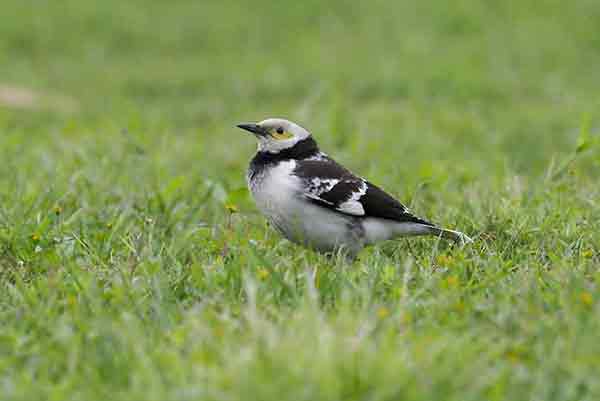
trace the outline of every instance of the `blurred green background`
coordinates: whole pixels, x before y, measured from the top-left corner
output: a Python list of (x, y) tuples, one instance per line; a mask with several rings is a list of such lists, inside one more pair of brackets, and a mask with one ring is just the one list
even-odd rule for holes
[[(582, 117), (597, 112), (599, 50), (597, 2), (580, 0), (566, 7), (560, 1), (528, 2), (401, 2), (306, 2), (295, 5), (280, 2), (180, 1), (167, 2), (9, 1), (4, 4), (0, 63), (3, 85), (23, 87), (48, 96), (43, 107), (32, 107), (24, 111), (2, 110), (9, 127), (42, 129), (38, 137), (50, 130), (62, 137), (65, 125), (105, 124), (107, 131), (125, 128), (155, 137), (168, 131), (175, 143), (205, 143), (210, 153), (235, 160), (244, 159), (248, 140), (234, 137), (233, 123), (281, 114), (297, 120), (311, 128), (323, 144), (382, 153), (381, 157), (401, 158), (410, 167), (395, 167), (407, 172), (440, 159), (461, 163), (455, 169), (508, 167), (527, 172), (544, 169), (553, 153), (574, 144)], [(364, 151), (364, 162), (375, 159)]]
[[(5, 399), (332, 399), (525, 399), (590, 400), (599, 397), (599, 222), (600, 4), (597, 0), (366, 2), (340, 1), (161, 1), (3, 0), (0, 10), (0, 278), (0, 387)], [(283, 116), (309, 128), (327, 153), (402, 199), (418, 214), (476, 237), (476, 246), (456, 251), (430, 240), (399, 241), (366, 250), (355, 264), (327, 259), (282, 241), (257, 214), (245, 188), (244, 171), (256, 147), (252, 138), (235, 128), (235, 123)]]

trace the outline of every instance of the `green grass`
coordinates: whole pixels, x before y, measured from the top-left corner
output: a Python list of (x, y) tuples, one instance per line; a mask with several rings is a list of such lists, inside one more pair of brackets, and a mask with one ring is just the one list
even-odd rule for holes
[[(475, 0), (410, 2), (317, 2), (157, 1), (7, 0), (2, 4), (0, 36), (0, 399), (7, 400), (584, 400), (600, 399), (600, 73), (600, 5), (596, 0), (479, 2)], [(244, 171), (256, 145), (233, 124), (283, 115), (311, 129), (326, 152), (404, 200), (420, 215), (473, 236), (476, 244), (460, 250), (431, 239), (398, 240), (364, 250), (356, 263), (323, 257), (283, 241), (258, 215), (245, 188)], [(36, 98), (15, 102), (17, 89)]]

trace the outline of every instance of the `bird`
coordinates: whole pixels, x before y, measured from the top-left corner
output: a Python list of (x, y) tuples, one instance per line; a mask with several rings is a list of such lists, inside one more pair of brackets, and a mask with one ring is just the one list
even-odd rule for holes
[(257, 207), (273, 227), (289, 240), (318, 252), (331, 254), (342, 251), (352, 259), (365, 247), (383, 241), (401, 237), (429, 235), (440, 237), (463, 245), (472, 242), (471, 238), (461, 232), (443, 228), (416, 216), (398, 200), (371, 182), (355, 174), (321, 151), (311, 133), (300, 125), (282, 118), (269, 118), (256, 123), (241, 123), (236, 126), (254, 135), (258, 143), (257, 152), (250, 162), (246, 177), (248, 186)]

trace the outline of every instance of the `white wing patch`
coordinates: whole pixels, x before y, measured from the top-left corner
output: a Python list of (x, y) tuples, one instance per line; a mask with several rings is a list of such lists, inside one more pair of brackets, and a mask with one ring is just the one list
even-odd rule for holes
[(338, 179), (330, 178), (312, 177), (308, 182), (307, 192), (310, 197), (316, 197), (331, 190), (334, 186), (341, 181)]
[(337, 209), (341, 212), (352, 215), (357, 216), (363, 216), (365, 213), (363, 206), (358, 202), (354, 201), (346, 201), (339, 205)]
[(365, 211), (362, 205), (359, 201), (361, 197), (365, 195), (368, 187), (365, 181), (361, 181), (361, 187), (355, 192), (351, 193), (350, 198), (347, 200), (339, 204), (337, 208), (341, 212), (357, 216), (361, 216), (365, 215)]

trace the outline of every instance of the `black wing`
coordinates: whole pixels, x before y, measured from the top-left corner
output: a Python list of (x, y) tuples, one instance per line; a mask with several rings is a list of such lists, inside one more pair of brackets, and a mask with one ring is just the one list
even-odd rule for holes
[(298, 161), (293, 173), (303, 181), (305, 190), (303, 195), (315, 204), (335, 210), (342, 213), (358, 217), (375, 217), (402, 222), (411, 222), (434, 226), (432, 223), (414, 216), (407, 208), (394, 198), (376, 186), (352, 173), (328, 157), (324, 157), (317, 159), (307, 159)]

